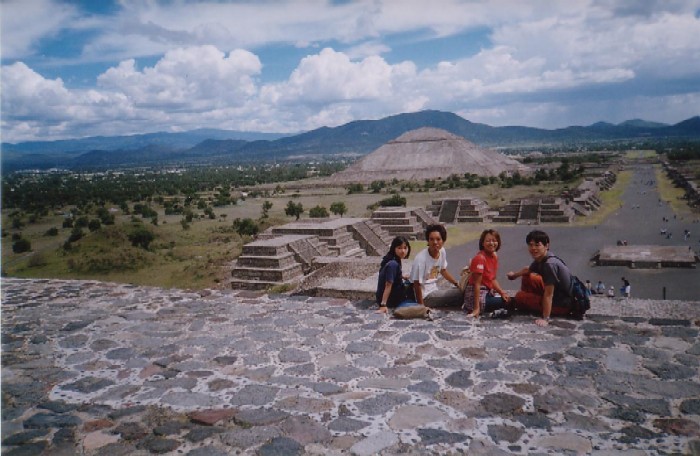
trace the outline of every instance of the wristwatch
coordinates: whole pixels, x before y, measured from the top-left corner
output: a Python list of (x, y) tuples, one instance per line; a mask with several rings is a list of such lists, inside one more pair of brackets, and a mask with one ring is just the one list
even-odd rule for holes
[(385, 303), (381, 303), (380, 302), (379, 307), (387, 307), (387, 304)]

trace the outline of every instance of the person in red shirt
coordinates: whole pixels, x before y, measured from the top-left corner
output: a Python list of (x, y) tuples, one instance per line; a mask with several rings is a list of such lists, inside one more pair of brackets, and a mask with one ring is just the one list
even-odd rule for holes
[(505, 292), (497, 281), (498, 261), (497, 251), (501, 248), (501, 239), (499, 233), (491, 228), (482, 232), (479, 242), (479, 252), (472, 258), (469, 268), (469, 278), (465, 290), (463, 309), (468, 312), (468, 317), (477, 318), (481, 314), (486, 312), (490, 313), (502, 309), (507, 309), (511, 297)]

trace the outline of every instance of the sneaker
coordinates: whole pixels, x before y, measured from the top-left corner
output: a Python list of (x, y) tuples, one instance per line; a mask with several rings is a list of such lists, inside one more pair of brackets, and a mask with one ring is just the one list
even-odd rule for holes
[(497, 309), (492, 313), (491, 317), (495, 319), (507, 319), (511, 316), (510, 315), (507, 309)]

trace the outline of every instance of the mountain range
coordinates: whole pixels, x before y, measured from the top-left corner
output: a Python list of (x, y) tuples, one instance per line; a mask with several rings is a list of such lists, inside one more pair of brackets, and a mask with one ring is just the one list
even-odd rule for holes
[(358, 120), (336, 127), (325, 127), (294, 135), (266, 133), (253, 133), (208, 129), (174, 133), (154, 133), (130, 136), (100, 137), (42, 142), (2, 143), (2, 172), (34, 168), (42, 169), (59, 168), (78, 170), (103, 169), (119, 167), (210, 164), (233, 164), (276, 160), (280, 161), (325, 156), (366, 155), (391, 140), (409, 131), (424, 127), (441, 128), (483, 147), (553, 145), (602, 141), (625, 140), (666, 139), (670, 138), (700, 140), (700, 115), (673, 125), (645, 121), (640, 119), (629, 120), (618, 124), (600, 122), (587, 126), (574, 126), (552, 130), (516, 126), (494, 127), (469, 121), (453, 113), (429, 110), (413, 113), (400, 114), (377, 120)]

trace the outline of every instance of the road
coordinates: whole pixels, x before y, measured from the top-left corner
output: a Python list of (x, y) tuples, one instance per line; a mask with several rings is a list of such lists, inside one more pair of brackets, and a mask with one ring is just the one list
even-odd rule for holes
[[(660, 200), (653, 167), (642, 163), (630, 168), (634, 173), (630, 183), (623, 193), (621, 207), (596, 227), (587, 227), (547, 224), (532, 226), (518, 225), (498, 227), (503, 244), (499, 254), (499, 268), (498, 279), (505, 289), (517, 289), (520, 283), (510, 282), (505, 278), (506, 272), (518, 269), (532, 262), (525, 244), (526, 234), (533, 229), (542, 229), (548, 233), (551, 241), (550, 251), (563, 259), (581, 280), (589, 280), (595, 285), (600, 279), (608, 286), (613, 285), (618, 296), (623, 276), (631, 282), (632, 295), (639, 298), (660, 299), (664, 298), (679, 300), (700, 301), (700, 270), (680, 268), (646, 269), (633, 269), (617, 266), (595, 266), (590, 264), (590, 260), (598, 250), (606, 246), (616, 245), (617, 241), (625, 240), (630, 245), (670, 245), (689, 246), (696, 252), (700, 251), (700, 224), (697, 219), (675, 217), (670, 205)], [(449, 263), (448, 270), (455, 276), (477, 251), (477, 241), (458, 246), (450, 247), (448, 238), (447, 249)], [(659, 233), (662, 227), (674, 235), (669, 239)], [(686, 241), (683, 234), (686, 229), (692, 233)]]

